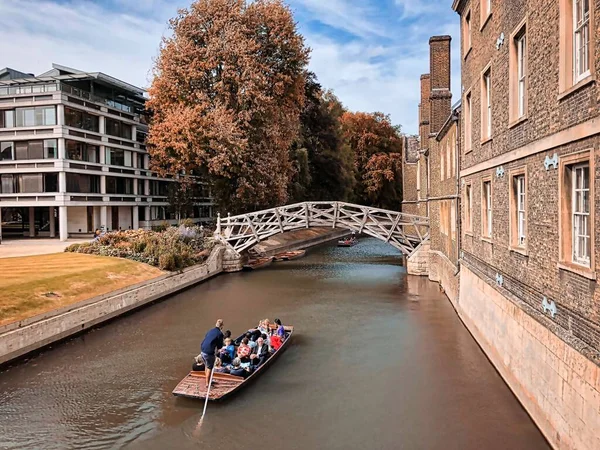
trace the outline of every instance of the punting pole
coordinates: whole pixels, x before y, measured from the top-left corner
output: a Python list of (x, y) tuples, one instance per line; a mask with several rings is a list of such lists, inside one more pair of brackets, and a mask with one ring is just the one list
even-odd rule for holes
[[(211, 389), (214, 372), (214, 367), (213, 367), (209, 381), (209, 384), (207, 390), (205, 402), (202, 415), (200, 420), (202, 420), (204, 418), (207, 408), (208, 401), (209, 399), (210, 389)], [(206, 364), (205, 366), (205, 371), (206, 369)]]

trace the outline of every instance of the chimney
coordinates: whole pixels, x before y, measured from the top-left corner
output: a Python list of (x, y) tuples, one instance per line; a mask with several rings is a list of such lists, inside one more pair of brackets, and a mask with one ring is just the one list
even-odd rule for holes
[(431, 134), (436, 136), (451, 113), (451, 105), (452, 95), (450, 91), (451, 55), (451, 36), (434, 36), (429, 39), (430, 49), (430, 116), (429, 125)]
[(428, 149), (428, 141), (430, 130), (430, 93), (431, 89), (430, 84), (430, 74), (425, 74), (420, 76), (421, 101), (419, 108), (419, 125), (420, 145), (421, 149)]

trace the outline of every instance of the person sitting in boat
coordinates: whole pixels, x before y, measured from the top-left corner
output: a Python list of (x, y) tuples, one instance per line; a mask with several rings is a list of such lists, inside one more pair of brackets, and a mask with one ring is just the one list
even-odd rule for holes
[(194, 361), (192, 367), (192, 371), (203, 371), (204, 369), (204, 362), (201, 354), (200, 354), (195, 357), (194, 356)]
[(270, 339), (269, 344), (272, 350), (272, 351), (276, 351), (280, 348), (283, 343), (283, 342), (282, 338), (278, 335), (276, 331), (273, 331), (270, 337)]
[(247, 368), (242, 367), (242, 363), (240, 359), (241, 358), (235, 358), (230, 366), (228, 368), (230, 376), (231, 375), (242, 377), (246, 378), (248, 376), (252, 373), (250, 367), (245, 367)]
[(249, 332), (247, 332), (245, 336), (248, 340), (248, 345), (249, 345), (251, 349), (254, 349), (256, 346), (256, 342), (254, 338), (253, 340), (253, 335)]
[(219, 373), (229, 373), (229, 369), (225, 366), (222, 365), (222, 361), (221, 359), (217, 357), (215, 360), (214, 368), (214, 372)]
[(224, 342), (224, 346), (219, 350), (219, 354), (222, 361), (226, 363), (231, 363), (235, 356), (236, 351), (231, 338), (226, 338)]
[(242, 341), (237, 350), (237, 357), (241, 360), (245, 362), (247, 362), (251, 353), (252, 350), (248, 344), (248, 340), (245, 336)]
[(261, 366), (268, 358), (270, 356), (269, 352), (269, 348), (262, 336), (258, 338), (256, 347), (252, 351), (250, 357), (251, 365), (257, 368)]
[(274, 321), (277, 327), (276, 330), (276, 334), (283, 340), (285, 340), (286, 335), (285, 333), (285, 329), (280, 319), (276, 318), (275, 321)]
[(257, 328), (248, 330), (251, 333), (252, 339), (256, 341), (261, 335), (270, 333), (269, 332), (269, 319), (264, 319), (260, 321)]

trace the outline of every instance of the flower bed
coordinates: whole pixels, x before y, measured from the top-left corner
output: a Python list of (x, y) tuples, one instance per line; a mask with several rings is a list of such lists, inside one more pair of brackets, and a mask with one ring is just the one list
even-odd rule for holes
[(169, 271), (176, 271), (205, 261), (215, 243), (208, 231), (196, 226), (189, 227), (183, 225), (179, 227), (170, 227), (163, 231), (130, 230), (105, 233), (93, 241), (88, 243), (73, 244), (64, 250), (68, 252), (72, 252), (124, 258), (148, 264)]

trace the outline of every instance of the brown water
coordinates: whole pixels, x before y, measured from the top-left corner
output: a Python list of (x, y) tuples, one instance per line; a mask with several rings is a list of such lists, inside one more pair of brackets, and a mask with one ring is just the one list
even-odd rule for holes
[[(422, 279), (406, 277), (395, 250), (383, 243), (367, 238), (351, 249), (326, 246), (311, 250), (305, 259), (273, 265), (261, 271), (224, 275), (67, 342), (0, 373), (0, 448), (169, 448), (243, 449), (269, 445), (290, 449), (513, 449), (548, 449), (547, 443), (473, 340), (435, 284)], [(190, 368), (192, 358), (198, 351), (201, 338), (220, 316), (235, 335), (265, 317), (278, 317), (297, 328), (291, 347), (259, 380), (223, 404), (210, 404), (207, 417), (198, 427), (202, 403), (173, 397), (170, 392)]]

